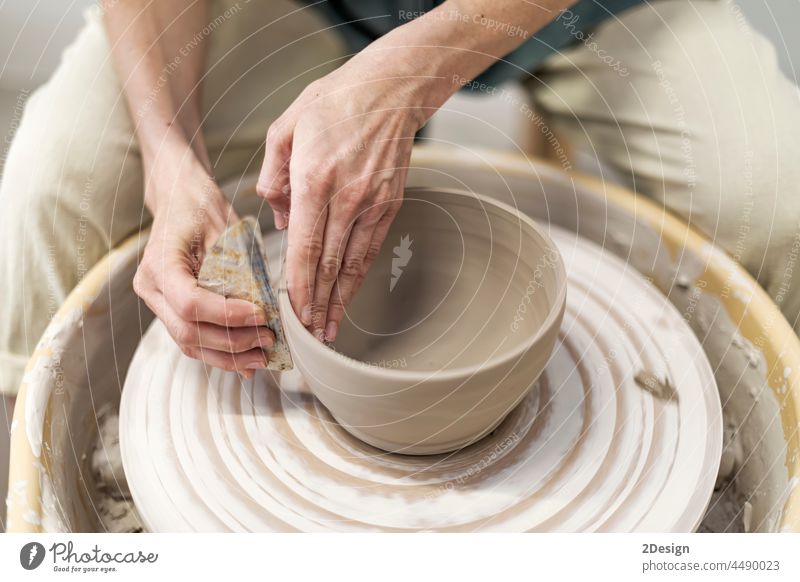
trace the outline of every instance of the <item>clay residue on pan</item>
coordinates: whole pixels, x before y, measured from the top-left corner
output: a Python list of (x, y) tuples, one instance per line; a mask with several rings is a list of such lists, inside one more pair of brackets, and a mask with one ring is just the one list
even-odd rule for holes
[(646, 390), (654, 396), (663, 400), (674, 400), (678, 398), (677, 392), (667, 376), (660, 377), (655, 374), (641, 369), (634, 377), (635, 382), (641, 387)]
[(678, 283), (672, 286), (669, 298), (682, 312), (695, 333), (703, 342), (704, 350), (714, 370), (722, 404), (725, 423), (724, 437), (725, 441), (716, 488), (700, 531), (776, 531), (790, 484), (785, 464), (786, 444), (782, 427), (779, 404), (768, 384), (766, 363), (760, 350), (742, 336), (719, 300), (705, 291), (705, 284), (696, 281), (704, 266), (687, 255), (681, 261), (680, 269), (671, 273), (670, 278)]
[(91, 470), (97, 492), (92, 498), (93, 509), (99, 519), (102, 530), (111, 533), (137, 533), (143, 531), (141, 521), (132, 501), (123, 468), (119, 443), (119, 417), (114, 407), (108, 405), (98, 412), (97, 416), (99, 428), (99, 432), (93, 444), (90, 460)]

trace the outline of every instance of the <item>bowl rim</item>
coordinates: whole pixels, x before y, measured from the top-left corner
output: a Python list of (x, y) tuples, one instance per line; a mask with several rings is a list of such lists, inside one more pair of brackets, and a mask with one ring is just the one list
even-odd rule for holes
[[(299, 327), (306, 338), (311, 340), (315, 353), (331, 362), (337, 362), (351, 367), (357, 366), (360, 373), (375, 379), (391, 379), (415, 381), (415, 385), (431, 380), (447, 381), (465, 377), (469, 378), (483, 371), (495, 369), (513, 362), (519, 362), (523, 355), (528, 351), (560, 321), (565, 310), (567, 287), (567, 277), (562, 255), (551, 237), (530, 217), (517, 208), (480, 193), (456, 188), (427, 187), (419, 186), (404, 189), (404, 194), (419, 192), (432, 192), (451, 194), (476, 199), (483, 205), (488, 205), (516, 217), (538, 236), (544, 244), (545, 251), (555, 251), (556, 291), (554, 300), (550, 303), (549, 312), (537, 331), (510, 351), (495, 355), (483, 362), (459, 367), (429, 371), (401, 369), (393, 369), (367, 365), (363, 362), (332, 349), (316, 338), (302, 323), (297, 316), (291, 304), (285, 282), (285, 259), (282, 259), (282, 264), (278, 298), (281, 318), (285, 326)], [(293, 352), (292, 356), (296, 363), (303, 360)], [(511, 367), (512, 371), (517, 364)]]

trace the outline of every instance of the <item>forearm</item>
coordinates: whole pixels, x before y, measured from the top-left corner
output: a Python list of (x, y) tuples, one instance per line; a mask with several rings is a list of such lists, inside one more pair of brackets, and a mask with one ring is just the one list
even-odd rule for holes
[(172, 74), (170, 86), (174, 104), (177, 108), (177, 118), (195, 152), (205, 165), (210, 166), (201, 127), (202, 118), (201, 81), (205, 71), (206, 51), (205, 40), (201, 32), (209, 21), (207, 0), (157, 0), (155, 3), (159, 27), (164, 33), (159, 39), (165, 59), (171, 65), (177, 65)]
[[(146, 174), (149, 178), (161, 168), (175, 167), (180, 163), (198, 163), (208, 171), (208, 159), (200, 128), (201, 115), (200, 84), (205, 62), (203, 39), (197, 36), (206, 18), (206, 0), (111, 0), (104, 4), (105, 23), (112, 47), (112, 56), (123, 86), (126, 100), (131, 113), (142, 154)], [(146, 194), (146, 202), (152, 210), (156, 203), (152, 198), (159, 190), (153, 188), (153, 194)]]
[[(471, 80), (499, 59), (508, 54), (534, 35), (539, 30), (557, 17), (561, 10), (575, 3), (575, 0), (538, 0), (534, 3), (521, 0), (448, 0), (437, 8), (409, 22), (374, 42), (362, 54), (368, 59), (382, 62), (383, 66), (375, 65), (375, 70), (384, 71), (387, 55), (392, 61), (391, 71), (400, 77), (426, 78), (424, 97), (425, 120), (463, 85), (453, 80)], [(368, 64), (363, 70), (371, 69)]]

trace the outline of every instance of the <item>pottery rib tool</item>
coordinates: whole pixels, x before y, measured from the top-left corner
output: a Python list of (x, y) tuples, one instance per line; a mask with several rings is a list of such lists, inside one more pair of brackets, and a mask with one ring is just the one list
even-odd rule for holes
[(257, 220), (252, 217), (246, 217), (225, 231), (206, 254), (198, 276), (198, 283), (200, 287), (229, 298), (245, 300), (256, 304), (267, 313), (267, 327), (275, 334), (275, 342), (272, 347), (264, 350), (268, 357), (268, 370), (288, 370), (294, 367), (281, 323), (277, 300), (270, 284), (270, 277), (264, 257), (263, 243)]

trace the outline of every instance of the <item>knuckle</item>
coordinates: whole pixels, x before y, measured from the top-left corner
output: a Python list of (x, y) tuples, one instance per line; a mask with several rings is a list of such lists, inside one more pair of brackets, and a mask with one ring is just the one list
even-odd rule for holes
[(281, 134), (281, 123), (277, 120), (270, 124), (267, 130), (266, 136), (266, 140), (267, 144), (272, 144), (276, 142), (279, 138)]
[(147, 285), (145, 279), (146, 276), (142, 267), (140, 267), (137, 271), (133, 279), (133, 289), (136, 295), (143, 298), (147, 291)]
[(238, 334), (230, 338), (231, 349), (237, 352), (242, 352), (247, 350), (251, 348), (252, 341), (249, 338), (242, 334)]
[(380, 242), (373, 241), (368, 248), (365, 257), (365, 263), (368, 264), (372, 263), (378, 256), (380, 252), (381, 246)]
[(179, 344), (180, 349), (183, 354), (188, 357), (194, 359), (199, 359), (199, 351), (195, 347), (191, 346), (183, 345)]
[(288, 197), (286, 189), (280, 182), (280, 177), (264, 177), (259, 179), (256, 186), (256, 192), (258, 196), (265, 199), (271, 203), (284, 200)]
[(323, 249), (323, 241), (313, 238), (305, 244), (306, 253), (309, 258), (315, 258), (319, 257), (322, 253)]
[(260, 179), (257, 183), (256, 188), (256, 192), (258, 196), (262, 198), (269, 199), (270, 193), (271, 195), (271, 190), (267, 184), (265, 180)]
[(318, 187), (323, 187), (331, 191), (336, 182), (339, 167), (336, 160), (327, 155), (321, 157), (321, 161), (315, 166), (307, 169), (304, 178), (303, 183), (307, 185), (309, 190), (312, 192)]
[(180, 318), (187, 321), (196, 319), (197, 307), (195, 299), (190, 297), (183, 297), (185, 298), (180, 298), (176, 301), (175, 310)]
[(173, 330), (173, 337), (178, 344), (182, 346), (192, 346), (195, 342), (195, 336), (194, 329), (191, 325), (183, 324), (177, 324)]
[(384, 206), (384, 210), (386, 215), (391, 219), (395, 217), (399, 211), (402, 205), (402, 199), (395, 199), (387, 202)]
[(363, 265), (361, 259), (355, 258), (346, 258), (343, 262), (341, 266), (341, 272), (343, 276), (348, 277), (356, 277), (362, 274)]
[(334, 310), (344, 308), (345, 302), (342, 296), (342, 292), (336, 291), (338, 292), (333, 293), (330, 299), (329, 304), (329, 310)]
[(380, 203), (373, 206), (366, 211), (364, 213), (361, 219), (363, 221), (369, 226), (374, 227), (378, 223), (385, 213), (387, 209), (385, 203)]
[(360, 189), (350, 189), (340, 194), (337, 205), (346, 212), (353, 213), (359, 210), (367, 196), (367, 193)]
[(326, 257), (321, 260), (318, 268), (319, 278), (325, 282), (329, 283), (335, 280), (339, 271), (339, 262), (334, 258), (328, 258)]
[(263, 194), (259, 194), (272, 205), (279, 202), (282, 202), (286, 197), (280, 189), (274, 188), (270, 188), (265, 190)]

